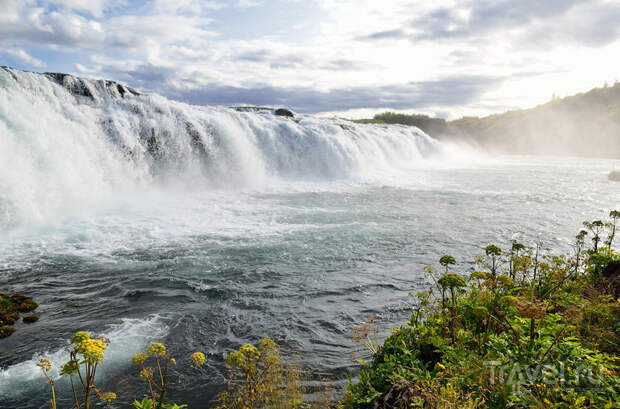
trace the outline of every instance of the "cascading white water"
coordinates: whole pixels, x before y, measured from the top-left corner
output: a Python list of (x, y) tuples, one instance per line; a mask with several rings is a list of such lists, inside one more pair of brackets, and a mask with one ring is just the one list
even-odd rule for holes
[(413, 164), (442, 149), (440, 145), (415, 127), (362, 125), (340, 120), (298, 116), (294, 119), (274, 115), (269, 111), (243, 112), (228, 108), (194, 106), (169, 100), (156, 95), (142, 95), (115, 82), (88, 80), (67, 75), (31, 73), (0, 67), (0, 227), (24, 222), (44, 220), (89, 207), (116, 193), (151, 184), (173, 180), (175, 184), (233, 187), (256, 186), (275, 178), (296, 180), (345, 178)]

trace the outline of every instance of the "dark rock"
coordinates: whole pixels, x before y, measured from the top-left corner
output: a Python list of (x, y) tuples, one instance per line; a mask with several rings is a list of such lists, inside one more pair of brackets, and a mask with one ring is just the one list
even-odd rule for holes
[(11, 335), (15, 330), (13, 327), (3, 326), (1, 327), (0, 328), (0, 339), (5, 338)]
[(27, 299), (31, 298), (22, 294), (16, 293), (10, 297), (10, 301), (14, 304), (19, 304)]
[(255, 112), (268, 111), (272, 111), (272, 108), (268, 107), (254, 106), (236, 106), (232, 107), (229, 107), (232, 109), (239, 112)]
[(90, 99), (95, 99), (92, 93), (88, 83), (81, 78), (75, 77), (69, 74), (59, 73), (44, 73), (48, 78), (56, 82), (67, 90), (74, 95), (79, 96), (86, 97)]
[(32, 298), (28, 298), (23, 301), (17, 305), (17, 310), (21, 312), (29, 312), (35, 310), (38, 306), (38, 305)]
[(33, 323), (37, 321), (38, 321), (39, 317), (37, 315), (33, 314), (30, 314), (23, 317), (23, 322), (28, 323)]
[(0, 313), (0, 325), (12, 325), (19, 320), (19, 314), (18, 314), (14, 312), (6, 312), (4, 313)]
[(294, 116), (293, 112), (287, 109), (284, 108), (280, 108), (275, 110), (274, 114), (278, 116), (283, 116), (293, 118)]
[(43, 73), (47, 78), (55, 82), (63, 87), (72, 94), (76, 96), (89, 98), (94, 101), (95, 99), (94, 92), (99, 94), (103, 92), (114, 98), (125, 98), (127, 94), (137, 96), (141, 94), (134, 89), (109, 80), (91, 80), (63, 73)]
[(610, 261), (606, 267), (601, 274), (604, 279), (608, 282), (612, 289), (616, 298), (620, 295), (620, 261)]

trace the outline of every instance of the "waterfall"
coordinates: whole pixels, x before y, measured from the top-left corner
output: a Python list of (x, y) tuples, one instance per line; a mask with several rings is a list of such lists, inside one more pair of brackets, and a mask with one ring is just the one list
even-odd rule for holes
[(130, 191), (136, 187), (164, 183), (185, 184), (194, 188), (237, 188), (259, 186), (273, 180), (328, 180), (352, 178), (413, 164), (422, 164), (425, 159), (442, 151), (442, 145), (415, 127), (358, 124), (334, 118), (320, 118), (308, 115), (278, 116), (270, 109), (247, 109), (189, 105), (152, 94), (144, 94), (112, 81), (85, 79), (66, 74), (34, 73), (2, 67), (0, 71), (0, 226), (47, 219), (64, 213), (94, 205), (119, 192)]

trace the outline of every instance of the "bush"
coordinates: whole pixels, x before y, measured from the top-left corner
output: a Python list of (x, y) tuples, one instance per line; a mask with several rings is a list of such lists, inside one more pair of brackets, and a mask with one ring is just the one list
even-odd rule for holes
[[(486, 246), (485, 255), (476, 259), (487, 271), (473, 271), (468, 280), (446, 269), (455, 262), (444, 255), (439, 262), (447, 271), (440, 277), (432, 266), (426, 269), (435, 284), (428, 293), (418, 293), (419, 302), (408, 325), (395, 332), (373, 354), (373, 360), (360, 371), (359, 382), (350, 384), (342, 401), (343, 408), (479, 408), (531, 407), (576, 408), (613, 408), (618, 400), (619, 304), (600, 273), (606, 265), (620, 257), (608, 247), (600, 247), (605, 227), (610, 230), (605, 244), (612, 244), (615, 227), (615, 223), (594, 222), (585, 224), (593, 236), (591, 249), (585, 250), (586, 231), (579, 232), (573, 256), (553, 256), (545, 252), (540, 244), (530, 249), (514, 241), (508, 253), (493, 245)], [(502, 265), (509, 267), (503, 274)]]

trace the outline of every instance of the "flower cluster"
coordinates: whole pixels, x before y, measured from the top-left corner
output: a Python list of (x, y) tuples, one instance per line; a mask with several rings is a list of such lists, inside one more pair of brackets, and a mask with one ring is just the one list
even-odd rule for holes
[(140, 377), (141, 377), (148, 380), (153, 378), (153, 369), (149, 367), (150, 368), (143, 368), (140, 372)]
[(191, 360), (193, 365), (197, 368), (202, 367), (200, 366), (204, 365), (205, 360), (205, 356), (203, 353), (199, 352), (194, 352), (191, 356)]
[(104, 342), (99, 340), (91, 339), (86, 339), (81, 341), (75, 346), (74, 351), (77, 353), (82, 355), (87, 363), (94, 364), (101, 364), (104, 360), (104, 356), (103, 351), (107, 348)]
[(246, 369), (253, 365), (254, 362), (260, 357), (260, 353), (257, 348), (249, 344), (244, 345), (237, 351), (230, 353), (227, 359), (227, 363), (232, 366), (241, 368)]
[(536, 300), (529, 301), (523, 297), (518, 297), (515, 302), (517, 310), (522, 317), (533, 319), (542, 319), (546, 314), (546, 305), (544, 302)]
[(163, 344), (159, 343), (152, 343), (147, 350), (147, 352), (149, 355), (157, 357), (158, 356), (164, 356), (166, 352), (166, 348)]
[(147, 355), (143, 353), (137, 353), (133, 356), (132, 361), (134, 365), (141, 365), (148, 359), (148, 355)]
[(117, 395), (115, 393), (111, 392), (107, 392), (103, 393), (99, 393), (98, 396), (98, 397), (101, 401), (108, 402), (108, 403), (116, 399), (117, 397)]
[(41, 359), (37, 365), (38, 366), (45, 372), (48, 372), (51, 368), (51, 361), (48, 359)]
[(244, 344), (239, 350), (249, 361), (253, 361), (259, 358), (260, 354), (260, 353), (257, 349), (257, 348), (250, 344)]
[(497, 281), (505, 288), (509, 288), (513, 286), (514, 284), (514, 280), (508, 276), (502, 274), (497, 277)]
[(266, 338), (260, 341), (258, 345), (260, 350), (263, 351), (271, 351), (275, 349), (276, 349), (276, 345), (274, 341), (270, 339)]
[(438, 281), (439, 285), (443, 288), (450, 288), (465, 287), (466, 283), (464, 278), (458, 274), (454, 273), (445, 273)]
[(86, 340), (90, 339), (90, 335), (89, 332), (83, 331), (80, 331), (76, 332), (71, 341), (71, 343), (76, 344), (78, 344), (83, 341)]

